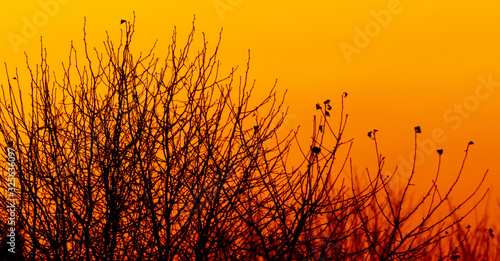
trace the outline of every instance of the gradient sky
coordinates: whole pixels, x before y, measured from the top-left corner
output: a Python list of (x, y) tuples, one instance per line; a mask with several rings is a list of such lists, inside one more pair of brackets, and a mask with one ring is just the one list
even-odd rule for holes
[[(339, 109), (339, 99), (343, 91), (350, 93), (345, 103), (349, 117), (347, 136), (355, 140), (352, 156), (357, 169), (376, 166), (373, 142), (366, 135), (371, 129), (378, 129), (377, 136), (381, 152), (387, 159), (387, 170), (392, 170), (410, 157), (413, 146), (413, 127), (418, 125), (422, 127), (421, 141), (428, 146), (429, 155), (423, 153), (418, 171), (417, 184), (428, 184), (437, 167), (437, 149), (444, 149), (442, 172), (443, 181), (450, 181), (458, 171), (468, 142), (474, 141), (458, 192), (464, 196), (478, 182), (486, 169), (490, 170), (486, 185), (493, 189), (492, 200), (496, 209), (500, 193), (494, 186), (500, 182), (500, 123), (500, 25), (500, 2), (491, 0), (475, 1), (428, 0), (376, 1), (268, 1), (254, 0), (140, 1), (51, 0), (31, 1), (3, 2), (0, 11), (0, 60), (7, 63), (11, 74), (17, 66), (21, 76), (25, 73), (25, 51), (33, 62), (39, 61), (41, 35), (48, 51), (50, 64), (54, 70), (59, 71), (61, 62), (66, 62), (71, 40), (81, 48), (83, 20), (87, 17), (87, 30), (90, 44), (101, 48), (107, 32), (118, 40), (121, 19), (131, 20), (135, 10), (136, 18), (135, 50), (147, 52), (155, 40), (159, 40), (157, 54), (162, 55), (171, 38), (173, 27), (176, 26), (182, 43), (196, 15), (197, 38), (203, 30), (212, 46), (216, 43), (219, 31), (223, 28), (220, 58), (226, 69), (235, 66), (245, 66), (249, 48), (251, 52), (251, 77), (257, 79), (256, 99), (264, 96), (277, 78), (279, 93), (288, 90), (286, 102), (289, 107), (289, 115), (284, 126), (287, 130), (301, 126), (301, 136), (307, 146), (315, 104), (331, 98), (335, 109)], [(0, 81), (5, 84), (5, 74), (2, 70)], [(28, 78), (21, 78), (21, 83), (28, 84)]]

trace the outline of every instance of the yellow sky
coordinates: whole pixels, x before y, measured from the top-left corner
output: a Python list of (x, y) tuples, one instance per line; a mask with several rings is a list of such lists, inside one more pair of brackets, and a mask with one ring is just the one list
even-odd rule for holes
[[(278, 92), (288, 89), (287, 100), (290, 115), (285, 124), (288, 129), (301, 125), (301, 138), (308, 139), (315, 104), (329, 98), (336, 102), (333, 108), (338, 108), (339, 97), (344, 90), (349, 93), (346, 108), (350, 116), (347, 135), (356, 140), (352, 155), (355, 164), (361, 168), (374, 166), (375, 155), (372, 142), (365, 134), (376, 127), (381, 151), (388, 158), (387, 167), (391, 169), (409, 157), (413, 144), (413, 127), (419, 124), (422, 128), (421, 140), (428, 144), (431, 154), (423, 157), (421, 180), (429, 180), (436, 167), (437, 156), (434, 149), (443, 148), (443, 172), (450, 177), (458, 171), (465, 147), (470, 140), (474, 141), (461, 189), (465, 191), (478, 182), (481, 175), (489, 167), (490, 173), (487, 183), (491, 188), (500, 181), (500, 158), (498, 152), (500, 145), (500, 91), (496, 91), (500, 86), (500, 2), (491, 0), (475, 1), (428, 0), (340, 1), (260, 1), (230, 0), (164, 1), (48, 0), (34, 1), (21, 0), (2, 3), (0, 19), (0, 60), (8, 63), (11, 72), (17, 65), (22, 72), (25, 62), (24, 51), (29, 54), (33, 62), (38, 61), (41, 35), (49, 53), (49, 62), (55, 70), (67, 59), (70, 41), (81, 47), (83, 18), (87, 16), (87, 29), (90, 43), (101, 48), (107, 31), (118, 40), (121, 19), (132, 20), (134, 10), (136, 14), (135, 50), (148, 51), (155, 39), (159, 39), (159, 55), (170, 42), (173, 27), (177, 26), (181, 39), (188, 33), (195, 14), (197, 32), (205, 31), (208, 41), (214, 44), (221, 28), (224, 28), (220, 59), (227, 68), (246, 64), (247, 50), (251, 49), (251, 77), (257, 79), (257, 94), (264, 95), (278, 78)], [(494, 198), (500, 198), (500, 192), (494, 191)], [(3, 84), (6, 76), (2, 72), (0, 79)]]

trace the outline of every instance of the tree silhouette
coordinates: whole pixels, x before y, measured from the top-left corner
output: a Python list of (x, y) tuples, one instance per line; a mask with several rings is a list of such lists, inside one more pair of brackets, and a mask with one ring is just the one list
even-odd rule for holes
[[(108, 38), (104, 43), (104, 54), (88, 46), (84, 27), (84, 51), (78, 51), (71, 45), (68, 63), (64, 63), (61, 74), (51, 73), (45, 48), (41, 50), (41, 62), (34, 67), (27, 65), (31, 78), (30, 107), (22, 94), (19, 82), (9, 80), (0, 103), (0, 129), (6, 143), (11, 140), (18, 153), (17, 165), (18, 181), (18, 233), (23, 239), (23, 258), (27, 260), (306, 260), (369, 259), (390, 260), (423, 257), (442, 239), (446, 229), (460, 225), (460, 219), (451, 219), (458, 208), (453, 208), (443, 219), (431, 220), (448, 199), (449, 192), (430, 206), (425, 222), (410, 223), (427, 198), (409, 210), (404, 208), (405, 193), (410, 187), (411, 177), (399, 201), (392, 196), (389, 186), (390, 178), (382, 177), (383, 158), (377, 153), (378, 171), (365, 188), (357, 187), (351, 167), (351, 181), (340, 177), (347, 169), (352, 140), (343, 138), (348, 116), (343, 110), (347, 93), (342, 93), (340, 110), (336, 113), (326, 99), (324, 109), (318, 103), (320, 132), (315, 117), (312, 141), (307, 150), (302, 150), (303, 160), (292, 167), (287, 160), (296, 132), (278, 138), (277, 131), (284, 121), (283, 97), (278, 97), (273, 87), (265, 99), (257, 103), (250, 99), (255, 83), (248, 80), (249, 62), (243, 76), (237, 77), (235, 67), (225, 76), (221, 76), (217, 55), (221, 36), (210, 53), (205, 37), (201, 49), (193, 55), (194, 25), (183, 47), (179, 47), (175, 29), (166, 60), (154, 57), (154, 46), (148, 53), (133, 57), (131, 49), (135, 20), (126, 24), (119, 45)], [(429, 191), (433, 202), (439, 193), (435, 184)], [(5, 206), (8, 198), (2, 194), (0, 200)], [(374, 130), (368, 134), (376, 142)], [(440, 256), (451, 256), (451, 250)], [(339, 115), (330, 118), (330, 111)]]

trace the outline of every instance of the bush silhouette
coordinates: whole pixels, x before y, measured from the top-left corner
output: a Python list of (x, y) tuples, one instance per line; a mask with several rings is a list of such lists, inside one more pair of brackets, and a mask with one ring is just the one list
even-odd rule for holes
[[(413, 204), (407, 203), (414, 171), (401, 192), (390, 188), (391, 177), (381, 175), (385, 160), (378, 151), (375, 129), (367, 135), (375, 142), (378, 169), (364, 176), (365, 184), (353, 173), (349, 153), (353, 140), (344, 138), (348, 116), (344, 111), (345, 92), (340, 95), (341, 104), (337, 110), (327, 100), (316, 105), (318, 115), (314, 117), (312, 143), (305, 147), (298, 144), (304, 158), (298, 167), (291, 168), (287, 159), (297, 132), (278, 137), (277, 132), (284, 120), (283, 97), (278, 96), (273, 87), (267, 97), (254, 105), (251, 99), (254, 84), (248, 80), (249, 65), (239, 79), (234, 68), (226, 77), (220, 75), (217, 57), (220, 39), (211, 52), (205, 39), (202, 48), (193, 54), (194, 26), (183, 47), (179, 47), (175, 30), (166, 60), (155, 59), (152, 48), (146, 55), (134, 56), (130, 50), (135, 21), (122, 21), (125, 25), (119, 44), (106, 39), (104, 54), (91, 50), (84, 37), (84, 51), (71, 48), (69, 63), (64, 66), (61, 74), (52, 74), (47, 63), (47, 53), (43, 48), (40, 64), (28, 68), (31, 75), (31, 101), (27, 101), (18, 82), (10, 80), (2, 89), (0, 128), (6, 143), (12, 141), (17, 153), (18, 203), (18, 236), (23, 239), (19, 256), (25, 260), (356, 260), (456, 259), (467, 235), (457, 211), (476, 194), (483, 181), (465, 201), (447, 210), (450, 194), (462, 173), (448, 191), (439, 191), (437, 187), (438, 171), (433, 184), (422, 199)], [(1, 194), (0, 200), (5, 207), (8, 201), (7, 194)], [(350, 181), (340, 177), (344, 171), (351, 172)], [(422, 129), (415, 127), (415, 152), (417, 136)], [(7, 181), (3, 178), (1, 185), (7, 189)], [(435, 155), (441, 160), (442, 151)]]

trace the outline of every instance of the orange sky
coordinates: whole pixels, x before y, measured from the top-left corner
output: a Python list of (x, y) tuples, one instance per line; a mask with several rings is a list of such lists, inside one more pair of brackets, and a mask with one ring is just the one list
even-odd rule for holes
[[(49, 63), (55, 71), (67, 60), (70, 42), (74, 41), (77, 47), (82, 45), (83, 17), (87, 17), (87, 29), (90, 43), (101, 48), (107, 30), (116, 40), (119, 35), (120, 19), (132, 19), (132, 11), (136, 13), (135, 49), (148, 51), (155, 39), (159, 39), (158, 54), (162, 55), (165, 48), (170, 42), (173, 27), (177, 26), (181, 39), (189, 32), (195, 14), (198, 33), (204, 30), (210, 43), (215, 44), (220, 28), (224, 28), (220, 59), (226, 68), (246, 64), (247, 50), (251, 50), (251, 77), (257, 79), (257, 96), (264, 95), (278, 78), (278, 92), (288, 90), (287, 101), (290, 113), (284, 128), (291, 129), (301, 125), (301, 136), (307, 143), (315, 104), (329, 98), (334, 101), (334, 108), (338, 108), (339, 97), (343, 91), (349, 92), (346, 108), (350, 116), (347, 135), (355, 140), (352, 156), (357, 168), (374, 167), (375, 156), (372, 142), (365, 134), (376, 127), (381, 151), (388, 160), (386, 167), (392, 170), (404, 158), (408, 158), (413, 147), (413, 127), (419, 124), (422, 128), (421, 141), (426, 140), (432, 154), (423, 157), (419, 178), (422, 182), (429, 181), (436, 168), (437, 156), (435, 149), (444, 148), (443, 178), (451, 178), (459, 169), (465, 147), (470, 140), (474, 142), (459, 192), (471, 191), (486, 169), (490, 169), (487, 185), (494, 189), (492, 195), (495, 200), (500, 198), (500, 190), (494, 190), (500, 179), (500, 163), (498, 151), (500, 144), (500, 91), (496, 91), (500, 86), (500, 2), (491, 0), (473, 1), (386, 0), (382, 1), (247, 1), (243, 0), (145, 1), (46, 0), (34, 1), (22, 0), (2, 3), (0, 19), (0, 60), (7, 63), (11, 73), (16, 66), (23, 72), (25, 61), (23, 52), (27, 52), (33, 62), (39, 61), (40, 35), (49, 53)], [(0, 82), (5, 84), (5, 73), (0, 73)], [(24, 77), (20, 83), (29, 83)]]

